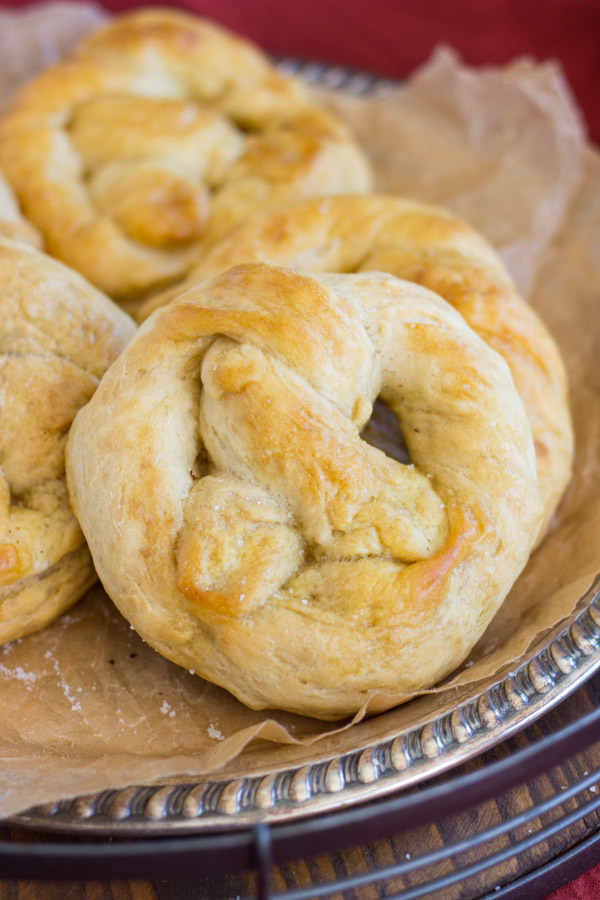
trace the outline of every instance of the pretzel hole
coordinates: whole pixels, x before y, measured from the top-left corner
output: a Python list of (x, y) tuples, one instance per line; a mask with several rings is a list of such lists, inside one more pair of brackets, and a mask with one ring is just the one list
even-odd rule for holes
[(411, 465), (411, 459), (396, 415), (382, 399), (377, 399), (374, 404), (372, 414), (361, 433), (362, 439), (383, 452), (388, 456), (403, 464)]
[(202, 447), (195, 459), (190, 471), (190, 475), (193, 482), (195, 482), (206, 476), (209, 472), (210, 466), (210, 459), (204, 447)]

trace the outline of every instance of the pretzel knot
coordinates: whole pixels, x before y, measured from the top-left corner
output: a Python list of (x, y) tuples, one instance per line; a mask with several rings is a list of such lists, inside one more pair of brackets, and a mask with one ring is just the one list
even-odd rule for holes
[(539, 488), (545, 508), (544, 532), (564, 492), (571, 474), (573, 458), (573, 430), (570, 417), (566, 373), (558, 348), (539, 316), (518, 294), (500, 258), (478, 232), (443, 209), (396, 197), (383, 195), (362, 197), (338, 197), (304, 200), (255, 216), (217, 244), (188, 276), (185, 284), (148, 300), (138, 312), (140, 319), (172, 296), (235, 265), (256, 261), (312, 272), (384, 271), (427, 287), (451, 303), (478, 335), (505, 358), (531, 423), (536, 451)]
[(184, 13), (162, 10), (148, 10), (121, 17), (85, 40), (70, 59), (46, 71), (22, 91), (0, 126), (0, 161), (17, 192), (26, 214), (43, 232), (49, 252), (68, 263), (117, 300), (128, 300), (183, 275), (210, 244), (254, 211), (296, 197), (369, 190), (370, 176), (365, 158), (341, 123), (312, 104), (299, 84), (281, 77), (258, 50), (214, 25)]
[[(67, 468), (71, 498), (106, 590), (142, 636), (167, 657), (226, 687), (253, 708), (275, 706), (330, 719), (355, 711), (371, 694), (404, 695), (435, 682), (459, 663), (479, 637), (527, 559), (541, 522), (531, 430), (505, 362), (479, 339), (452, 308), (430, 291), (382, 274), (308, 276), (260, 264), (241, 266), (186, 294), (150, 318), (104, 378), (94, 398), (77, 416), (68, 443)], [(396, 412), (411, 457), (405, 466), (362, 440), (360, 432), (378, 395)]]

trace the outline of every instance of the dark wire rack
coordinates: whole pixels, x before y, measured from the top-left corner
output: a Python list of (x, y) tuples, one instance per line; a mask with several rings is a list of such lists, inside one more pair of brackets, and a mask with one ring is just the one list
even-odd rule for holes
[[(531, 780), (600, 741), (600, 708), (532, 745), (477, 770), (383, 800), (293, 823), (274, 825), (260, 823), (243, 830), (198, 836), (87, 843), (28, 843), (0, 842), (0, 877), (53, 880), (134, 879), (192, 877), (225, 871), (256, 870), (256, 900), (304, 900), (335, 895), (360, 897), (365, 887), (419, 875), (423, 881), (380, 896), (410, 900), (421, 898), (445, 898), (450, 888), (499, 866), (543, 843), (577, 823), (600, 812), (600, 768), (586, 773), (579, 781), (497, 824), (446, 845), (369, 872), (337, 878), (326, 883), (276, 892), (271, 889), (271, 866), (293, 860), (405, 832), (474, 807)], [(460, 896), (482, 896), (533, 900), (546, 896), (547, 892), (592, 865), (600, 858), (600, 829), (539, 870), (525, 875), (484, 895), (467, 893)], [(438, 876), (439, 864), (454, 860), (452, 871)], [(500, 850), (496, 849), (498, 838), (510, 838)], [(540, 819), (541, 827), (528, 828)]]

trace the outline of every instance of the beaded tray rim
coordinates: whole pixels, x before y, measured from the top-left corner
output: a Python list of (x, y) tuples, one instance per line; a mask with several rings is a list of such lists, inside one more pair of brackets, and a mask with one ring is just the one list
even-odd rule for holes
[(383, 797), (391, 792), (417, 785), (465, 762), (501, 742), (549, 711), (600, 669), (600, 572), (578, 602), (576, 613), (550, 633), (541, 646), (502, 677), (414, 727), (390, 735), (349, 752), (322, 755), (316, 748), (313, 760), (300, 766), (281, 766), (256, 775), (222, 778), (214, 777), (182, 784), (135, 785), (62, 800), (34, 807), (5, 821), (13, 825), (97, 836), (145, 837), (162, 834), (212, 832), (250, 827), (260, 822), (285, 822)]

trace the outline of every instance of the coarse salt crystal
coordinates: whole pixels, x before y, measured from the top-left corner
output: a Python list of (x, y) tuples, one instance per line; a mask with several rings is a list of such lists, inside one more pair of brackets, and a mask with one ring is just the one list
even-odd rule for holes
[(211, 723), (207, 728), (207, 732), (210, 738), (215, 739), (220, 741), (224, 740), (224, 736), (220, 730), (215, 726)]

